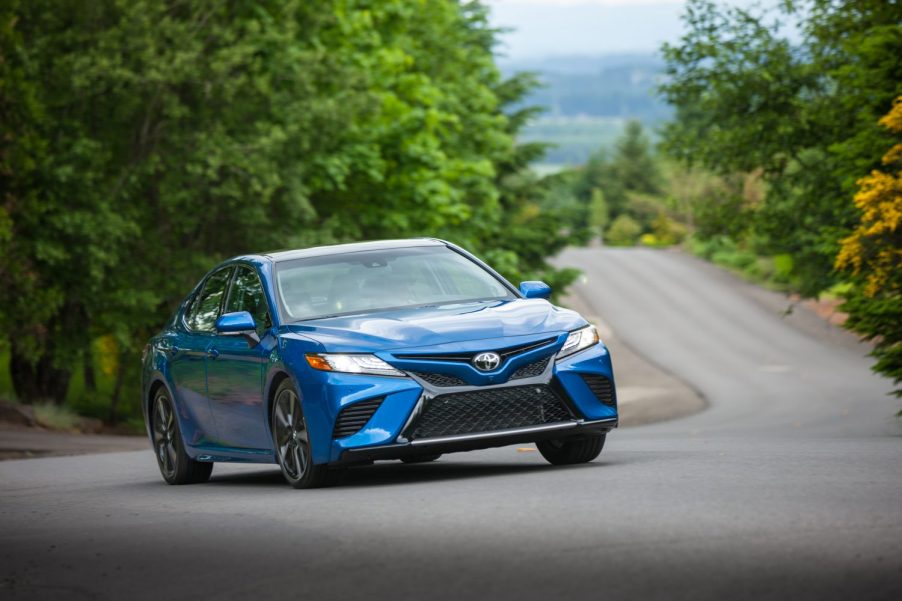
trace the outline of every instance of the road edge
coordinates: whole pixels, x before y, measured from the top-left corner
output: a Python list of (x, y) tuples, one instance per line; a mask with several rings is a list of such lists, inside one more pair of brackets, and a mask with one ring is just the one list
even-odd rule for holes
[(633, 427), (680, 419), (694, 415), (708, 408), (709, 404), (702, 393), (664, 368), (640, 354), (617, 336), (615, 330), (592, 309), (589, 303), (580, 293), (575, 284), (561, 300), (561, 305), (579, 312), (591, 323), (596, 326), (603, 341), (610, 351), (613, 363), (621, 427)]

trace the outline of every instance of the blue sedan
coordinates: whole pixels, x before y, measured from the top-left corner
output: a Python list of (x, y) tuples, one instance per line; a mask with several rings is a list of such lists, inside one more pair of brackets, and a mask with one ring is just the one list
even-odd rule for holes
[(214, 462), (278, 463), (287, 482), (298, 489), (322, 486), (345, 467), (381, 460), (432, 461), (446, 453), (533, 442), (550, 464), (588, 463), (600, 454), (608, 431), (617, 426), (617, 406), (610, 356), (595, 330), (581, 315), (548, 303), (550, 288), (542, 282), (523, 282), (518, 289), (469, 252), (442, 240), (417, 239), (353, 244), (236, 257), (213, 268), (188, 295), (163, 331), (149, 341), (143, 356), (143, 408), (147, 429), (163, 477), (169, 484), (201, 483), (209, 478)]

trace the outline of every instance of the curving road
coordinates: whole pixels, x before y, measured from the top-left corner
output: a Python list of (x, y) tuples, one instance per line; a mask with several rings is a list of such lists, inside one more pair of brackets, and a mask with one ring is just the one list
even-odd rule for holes
[(684, 419), (613, 432), (600, 460), (585, 466), (552, 469), (534, 452), (510, 448), (448, 456), (431, 465), (384, 464), (352, 471), (342, 488), (300, 492), (287, 489), (275, 468), (218, 465), (210, 484), (179, 488), (162, 485), (150, 452), (11, 461), (0, 464), (0, 593), (4, 598), (89, 599), (524, 599), (902, 599), (902, 438), (889, 383), (871, 374), (863, 346), (803, 312), (781, 317), (785, 303), (693, 258), (663, 251), (582, 249), (565, 252), (559, 262), (581, 267), (587, 276), (576, 292), (632, 348), (683, 379), (709, 400), (708, 410)]

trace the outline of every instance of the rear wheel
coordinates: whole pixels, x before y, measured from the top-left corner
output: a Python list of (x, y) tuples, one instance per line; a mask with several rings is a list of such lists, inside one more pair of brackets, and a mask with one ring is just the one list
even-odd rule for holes
[(443, 455), (440, 453), (436, 453), (432, 454), (427, 454), (404, 457), (401, 458), (401, 461), (408, 464), (412, 464), (430, 462), (434, 461), (440, 458)]
[(595, 459), (601, 452), (606, 438), (606, 434), (601, 434), (540, 441), (536, 443), (537, 448), (546, 460), (553, 465), (569, 465), (589, 462)]
[(161, 387), (154, 398), (151, 415), (152, 437), (155, 453), (160, 471), (165, 481), (170, 484), (179, 485), (206, 482), (209, 478), (213, 468), (213, 462), (197, 462), (187, 455), (180, 433), (173, 404), (165, 388)]
[(277, 458), (284, 477), (291, 486), (298, 489), (322, 487), (328, 483), (330, 469), (325, 465), (317, 465), (312, 462), (311, 444), (298, 395), (290, 379), (285, 379), (277, 390), (272, 412), (272, 428)]

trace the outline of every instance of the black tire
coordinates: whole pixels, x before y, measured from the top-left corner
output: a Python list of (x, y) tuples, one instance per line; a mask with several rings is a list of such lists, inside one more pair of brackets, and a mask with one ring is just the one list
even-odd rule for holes
[(172, 401), (165, 388), (161, 387), (155, 395), (150, 414), (152, 441), (160, 472), (166, 482), (172, 485), (194, 484), (206, 482), (210, 477), (214, 463), (195, 461), (186, 453)]
[(318, 488), (334, 483), (335, 476), (327, 465), (312, 463), (310, 439), (301, 407), (300, 398), (291, 380), (287, 378), (278, 386), (272, 408), (271, 423), (275, 453), (284, 478), (293, 488), (300, 489)]
[(536, 443), (537, 448), (546, 460), (553, 465), (570, 465), (590, 462), (596, 458), (602, 451), (607, 434), (601, 434), (540, 441)]
[(403, 457), (401, 459), (402, 463), (411, 464), (432, 462), (440, 458), (443, 455), (440, 453), (433, 454), (427, 454)]

